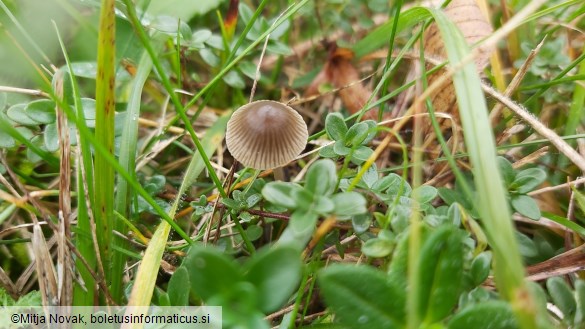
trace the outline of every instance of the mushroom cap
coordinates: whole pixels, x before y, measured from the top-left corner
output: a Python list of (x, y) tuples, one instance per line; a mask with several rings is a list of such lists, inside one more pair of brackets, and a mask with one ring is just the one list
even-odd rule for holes
[(270, 169), (282, 166), (291, 161), (302, 152), (306, 145), (308, 134), (307, 126), (300, 114), (287, 105), (272, 100), (261, 100), (244, 105), (234, 112), (227, 125), (226, 142), (228, 150), (235, 159), (244, 165), (256, 169)]

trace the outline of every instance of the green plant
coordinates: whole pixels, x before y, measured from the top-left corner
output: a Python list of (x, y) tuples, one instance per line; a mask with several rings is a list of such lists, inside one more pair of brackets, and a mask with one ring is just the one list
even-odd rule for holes
[(334, 161), (323, 159), (314, 163), (307, 172), (304, 186), (291, 183), (277, 182), (269, 182), (262, 190), (262, 194), (266, 200), (276, 205), (293, 210), (287, 229), (289, 235), (287, 239), (294, 241), (300, 246), (304, 245), (313, 232), (318, 218), (322, 216), (334, 216), (339, 219), (348, 219), (352, 216), (366, 213), (366, 200), (361, 194), (354, 192), (336, 192), (337, 180), (336, 167)]
[(546, 173), (541, 168), (532, 168), (526, 169), (516, 172), (508, 161), (504, 157), (498, 158), (500, 167), (507, 189), (510, 194), (510, 203), (513, 209), (519, 213), (531, 219), (537, 220), (540, 219), (541, 215), (538, 205), (534, 199), (527, 194), (541, 185), (546, 179)]
[(355, 123), (349, 130), (342, 115), (338, 113), (331, 113), (327, 115), (325, 123), (325, 131), (335, 144), (326, 146), (320, 150), (319, 155), (326, 158), (345, 157), (349, 158), (355, 164), (359, 165), (368, 159), (373, 153), (372, 149), (367, 146), (376, 136), (376, 123), (372, 120), (368, 120)]
[[(182, 279), (181, 285), (189, 284), (196, 297), (204, 301), (209, 305), (223, 305), (223, 326), (228, 327), (261, 328), (269, 328), (268, 323), (263, 319), (264, 315), (277, 310), (289, 299), (297, 287), (301, 278), (302, 266), (299, 251), (293, 247), (283, 245), (263, 249), (240, 265), (219, 250), (213, 248), (198, 246), (192, 246), (180, 270), (172, 276), (180, 275)], [(169, 290), (169, 300), (180, 300), (185, 301), (185, 297), (178, 297), (177, 294), (183, 294), (178, 290)]]

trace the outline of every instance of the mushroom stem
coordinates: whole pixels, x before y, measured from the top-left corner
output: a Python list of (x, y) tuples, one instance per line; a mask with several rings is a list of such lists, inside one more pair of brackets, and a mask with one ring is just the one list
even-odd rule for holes
[(273, 169), (274, 179), (277, 181), (286, 181), (286, 177), (284, 173), (283, 167), (278, 167)]

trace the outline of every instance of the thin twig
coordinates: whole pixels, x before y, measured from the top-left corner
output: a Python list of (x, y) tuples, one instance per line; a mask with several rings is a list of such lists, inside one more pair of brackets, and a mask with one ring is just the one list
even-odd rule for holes
[[(506, 89), (504, 93), (505, 97), (510, 97), (516, 90), (525, 76), (529, 68), (536, 57), (536, 56), (540, 51), (546, 39), (546, 36), (537, 46), (536, 48), (532, 50), (523, 64)], [(504, 105), (498, 102), (494, 107), (490, 113), (489, 116), (491, 123), (493, 124), (501, 111), (504, 107)]]
[(522, 119), (526, 122), (539, 134), (550, 141), (553, 145), (583, 171), (585, 171), (585, 158), (569, 145), (552, 130), (547, 127), (541, 122), (537, 118), (521, 105), (514, 102), (491, 87), (484, 84), (481, 85), (484, 91), (518, 115)]

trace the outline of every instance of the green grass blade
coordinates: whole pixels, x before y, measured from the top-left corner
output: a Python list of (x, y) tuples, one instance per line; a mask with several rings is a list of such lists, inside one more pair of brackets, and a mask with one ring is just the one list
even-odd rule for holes
[[(572, 101), (570, 106), (566, 124), (565, 126), (564, 135), (576, 134), (577, 128), (582, 118), (585, 99), (585, 88), (581, 83), (576, 83), (574, 89)], [(557, 164), (557, 168), (566, 168), (570, 161), (564, 156), (561, 155), (558, 160)], [(553, 178), (553, 182), (561, 182), (563, 175), (563, 170), (559, 170), (555, 172), (555, 177)], [(582, 61), (579, 66), (579, 75), (585, 76), (585, 61)], [(574, 146), (575, 142), (568, 144)], [(585, 47), (582, 52), (585, 53)]]
[[(478, 196), (477, 201), (478, 207), (490, 244), (493, 249), (495, 261), (495, 277), (500, 293), (511, 302), (522, 328), (536, 328), (536, 315), (530, 306), (531, 296), (524, 283), (524, 269), (515, 236), (502, 179), (497, 166), (495, 140), (489, 122), (486, 102), (481, 87), (481, 80), (473, 63), (467, 63), (454, 73), (453, 77), (466, 145), (473, 168), (473, 172)], [(445, 14), (437, 10), (427, 9), (433, 16), (442, 36), (449, 61), (453, 66), (457, 66), (471, 52), (458, 28), (447, 18)]]
[[(382, 24), (371, 32), (364, 38), (357, 42), (352, 48), (353, 51), (356, 57), (359, 58), (376, 50), (387, 45), (388, 41), (387, 36), (391, 34), (394, 28), (394, 19), (389, 19), (386, 23)], [(425, 8), (419, 7), (414, 7), (407, 10), (400, 14), (394, 33), (398, 34), (403, 31), (410, 28), (419, 23), (419, 22), (431, 17), (430, 13)]]
[[(76, 247), (80, 254), (91, 268), (91, 270), (95, 270), (96, 262), (96, 258), (93, 239), (91, 233), (91, 222), (89, 216), (90, 209), (94, 209), (93, 206), (94, 195), (93, 180), (83, 178), (83, 169), (86, 173), (86, 177), (93, 177), (93, 166), (90, 147), (87, 138), (78, 133), (79, 143), (79, 147), (78, 151), (81, 157), (80, 161), (74, 161), (79, 165), (76, 169), (77, 213), (77, 225), (75, 229), (76, 236), (75, 241)], [(73, 294), (73, 301), (74, 305), (82, 305), (89, 306), (94, 304), (95, 289), (89, 289), (86, 287), (95, 287), (95, 280), (81, 260), (76, 259), (76, 267), (86, 286), (83, 286), (76, 282)], [(77, 115), (81, 119), (79, 123), (85, 126), (84, 112), (82, 106), (80, 93), (76, 78), (73, 74), (70, 74), (73, 70), (69, 57), (62, 39), (56, 25), (55, 26), (56, 32), (67, 67), (67, 69), (64, 76), (70, 77), (64, 81), (71, 83), (71, 88), (74, 96), (75, 108)]]
[[(152, 69), (152, 61), (146, 52), (144, 52), (139, 62), (134, 80), (131, 88), (126, 111), (126, 118), (120, 144), (119, 161), (120, 165), (131, 175), (136, 179), (135, 171), (138, 133), (138, 118), (140, 114), (140, 109), (143, 87)], [(127, 180), (118, 180), (116, 188), (116, 193), (114, 203), (114, 210), (126, 218), (130, 218), (131, 204), (131, 192)], [(125, 263), (127, 258), (123, 253), (116, 252), (113, 257), (112, 268), (113, 275), (122, 277)], [(119, 232), (124, 232), (125, 225), (122, 221), (117, 220), (114, 226), (115, 230)], [(112, 291), (118, 291), (122, 289), (121, 284), (121, 280), (112, 281)], [(115, 247), (124, 248), (127, 244), (123, 239), (115, 238)]]

